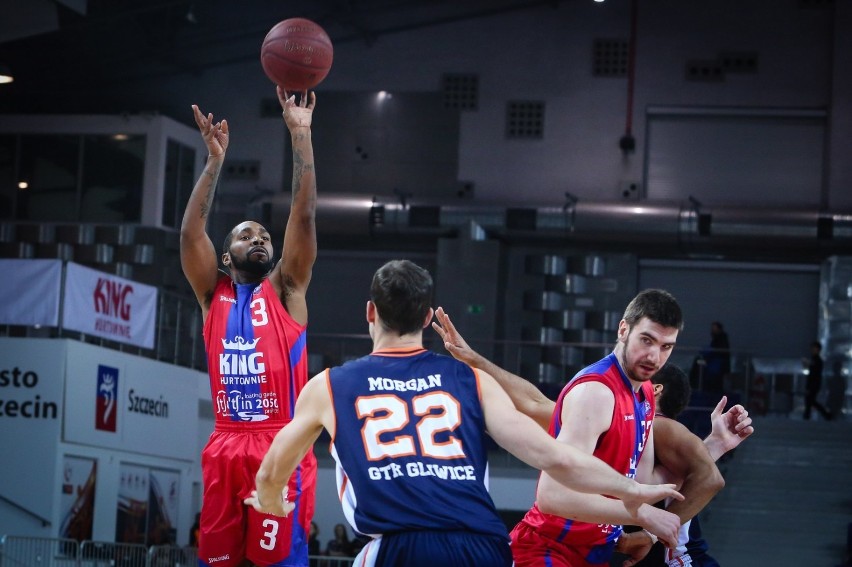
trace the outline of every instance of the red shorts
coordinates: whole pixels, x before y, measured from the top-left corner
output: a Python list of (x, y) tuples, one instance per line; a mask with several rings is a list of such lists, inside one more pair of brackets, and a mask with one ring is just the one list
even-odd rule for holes
[(536, 530), (523, 522), (519, 522), (510, 533), (512, 553), (515, 567), (581, 567), (608, 566), (614, 544), (608, 544), (592, 546), (576, 546), (558, 542), (551, 538), (543, 536)]
[(296, 504), (295, 510), (286, 518), (259, 513), (242, 502), (255, 487), (255, 474), (278, 429), (256, 431), (214, 431), (202, 453), (202, 469), (204, 488), (200, 523), (199, 564), (214, 567), (236, 567), (244, 558), (260, 566), (275, 565), (285, 567), (307, 565), (307, 540), (315, 503), (316, 461), (312, 451), (307, 454), (288, 483), (288, 499)]

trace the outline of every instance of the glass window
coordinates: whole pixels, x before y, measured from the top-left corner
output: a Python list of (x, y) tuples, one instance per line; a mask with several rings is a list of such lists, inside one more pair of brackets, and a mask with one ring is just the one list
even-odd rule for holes
[(83, 139), (83, 167), (80, 217), (80, 221), (115, 222), (138, 222), (141, 218), (145, 152), (146, 140), (144, 135), (85, 135)]
[(0, 135), (0, 219), (13, 219), (14, 215), (16, 194), (18, 190), (17, 183), (15, 176), (15, 158), (16, 154), (15, 150), (16, 136), (12, 135)]
[(17, 218), (21, 220), (52, 221), (75, 221), (78, 217), (78, 186), (80, 137), (73, 135), (62, 136), (56, 135), (22, 135), (21, 139), (19, 181), (27, 184), (26, 189), (19, 190), (17, 204)]
[(182, 216), (194, 184), (195, 151), (192, 147), (183, 145), (169, 139), (167, 143), (163, 210), (162, 222), (165, 227), (180, 228)]

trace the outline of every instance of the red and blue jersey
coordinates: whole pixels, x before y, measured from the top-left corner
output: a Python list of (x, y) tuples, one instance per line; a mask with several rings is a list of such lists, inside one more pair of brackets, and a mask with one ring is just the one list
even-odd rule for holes
[(204, 327), (204, 334), (216, 428), (252, 427), (263, 421), (263, 427), (279, 428), (291, 420), (296, 399), (308, 378), (306, 346), (306, 326), (295, 322), (283, 306), (269, 279), (264, 279), (261, 283), (237, 284), (225, 275), (218, 280)]
[[(609, 428), (599, 438), (593, 454), (630, 478), (635, 478), (637, 465), (648, 439), (655, 410), (655, 403), (651, 381), (643, 383), (638, 392), (634, 392), (631, 384), (613, 353), (579, 372), (563, 389), (557, 401), (551, 420), (549, 431), (554, 438), (561, 432), (564, 397), (577, 385), (592, 381), (602, 383), (613, 392), (615, 404)], [(586, 551), (586, 559), (591, 565), (607, 561), (622, 530), (621, 525), (595, 524), (575, 521), (541, 512), (537, 505), (533, 506), (521, 522), (533, 529), (546, 540), (557, 546), (561, 545)]]
[[(335, 413), (335, 423), (331, 451), (337, 463), (337, 483), (345, 517), (357, 532), (375, 537), (398, 532), (425, 530), (445, 531), (454, 530), (496, 536), (508, 542), (507, 531), (488, 492), (487, 442), (477, 374), (470, 366), (418, 347), (381, 350), (328, 371), (329, 389)], [(428, 550), (420, 550), (428, 558)]]
[(223, 567), (236, 567), (245, 558), (258, 565), (307, 565), (307, 536), (314, 509), (316, 462), (313, 451), (309, 450), (288, 482), (288, 494), (297, 507), (286, 519), (262, 514), (243, 504), (243, 499), (250, 495), (258, 468), (276, 432), (293, 418), (295, 400), (308, 380), (305, 327), (294, 321), (284, 307), (269, 280), (251, 284), (237, 284), (225, 275), (218, 280), (204, 327), (204, 335), (208, 358), (208, 369), (215, 416), (215, 429), (202, 453), (204, 492), (200, 523), (199, 564)]

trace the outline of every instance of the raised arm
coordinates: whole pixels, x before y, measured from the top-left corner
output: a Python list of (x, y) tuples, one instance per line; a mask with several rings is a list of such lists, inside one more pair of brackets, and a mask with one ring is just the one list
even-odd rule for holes
[(293, 508), (293, 504), (287, 501), (286, 488), (289, 480), (299, 463), (326, 426), (332, 432), (334, 425), (326, 373), (324, 372), (308, 381), (298, 398), (295, 407), (293, 420), (278, 432), (262, 461), (255, 478), (256, 488), (250, 497), (244, 500), (245, 504), (253, 506), (257, 511), (285, 517)]
[(214, 246), (206, 231), (208, 219), (221, 169), (229, 143), (229, 130), (227, 121), (215, 122), (212, 114), (203, 115), (197, 105), (192, 105), (195, 120), (208, 150), (208, 156), (206, 164), (192, 191), (182, 220), (180, 236), (180, 254), (182, 269), (193, 290), (202, 309), (202, 314), (205, 319), (219, 274), (217, 254)]
[[(629, 523), (640, 521), (653, 527), (661, 537), (676, 537), (678, 523), (675, 516), (665, 526), (666, 512), (656, 510), (644, 503), (657, 501), (658, 496), (665, 493), (668, 497), (679, 498), (672, 485), (649, 485), (641, 484), (617, 472), (604, 462), (588, 453), (554, 439), (547, 434), (530, 419), (512, 407), (511, 400), (488, 373), (479, 372), (483, 408), (488, 431), (498, 444), (526, 463), (543, 471), (542, 480), (546, 477), (553, 483), (554, 492), (569, 492), (593, 499), (608, 510), (600, 518), (615, 523), (614, 518), (618, 517)], [(570, 517), (560, 508), (556, 513), (564, 517)], [(598, 494), (607, 494), (621, 499), (604, 498)], [(598, 521), (597, 515), (590, 521)], [(575, 519), (586, 520), (578, 515)]]
[(317, 192), (311, 131), (312, 117), (316, 99), (315, 93), (302, 92), (299, 103), (295, 103), (295, 95), (287, 94), (279, 85), (277, 94), (283, 109), (284, 120), (290, 133), (293, 153), (293, 169), (291, 206), (285, 232), (281, 259), (269, 279), (291, 316), (302, 325), (307, 322), (306, 294), (317, 253), (315, 218)]
[(531, 418), (543, 428), (548, 429), (551, 416), (555, 406), (554, 402), (548, 398), (536, 387), (531, 383), (523, 378), (507, 371), (482, 356), (471, 348), (459, 333), (442, 307), (438, 307), (435, 314), (437, 321), (432, 323), (432, 328), (441, 336), (446, 350), (455, 358), (473, 367), (481, 369), (491, 375), (508, 394), (512, 402), (519, 411)]

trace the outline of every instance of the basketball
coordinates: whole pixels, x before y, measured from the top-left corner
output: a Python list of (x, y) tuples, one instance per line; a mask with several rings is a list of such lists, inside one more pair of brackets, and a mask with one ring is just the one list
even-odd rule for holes
[(288, 91), (303, 91), (315, 87), (327, 76), (333, 61), (333, 47), (329, 37), (322, 27), (310, 20), (303, 18), (291, 18), (278, 22), (267, 34), (261, 46), (261, 64), (266, 75), (276, 84)]

